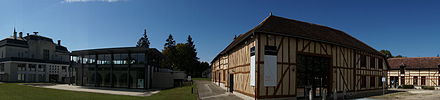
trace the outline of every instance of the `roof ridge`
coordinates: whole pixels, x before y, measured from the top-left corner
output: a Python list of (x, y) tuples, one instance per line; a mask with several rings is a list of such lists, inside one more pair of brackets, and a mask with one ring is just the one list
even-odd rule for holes
[[(291, 19), (279, 16), (271, 15), (267, 18), (271, 17), (271, 16), (280, 18), (288, 20), (293, 21), (299, 22), (307, 24), (314, 25), (321, 27), (327, 28), (331, 30), (336, 31), (343, 33), (343, 35), (346, 35), (358, 42), (359, 42), (364, 45), (373, 50), (377, 53), (383, 55), (381, 56), (386, 56), (384, 55), (374, 48), (368, 45), (362, 41), (361, 41), (358, 39), (345, 32), (331, 27), (318, 24), (308, 22), (292, 19)], [(266, 20), (265, 18), (264, 22)], [(360, 47), (359, 49), (361, 49)]]

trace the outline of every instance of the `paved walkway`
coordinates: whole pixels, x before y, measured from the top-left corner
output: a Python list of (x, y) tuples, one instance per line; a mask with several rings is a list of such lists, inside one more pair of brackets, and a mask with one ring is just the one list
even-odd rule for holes
[(199, 97), (202, 100), (242, 100), (242, 99), (230, 93), (216, 85), (209, 81), (195, 81), (197, 85)]
[(46, 88), (56, 89), (65, 90), (76, 91), (85, 92), (100, 93), (117, 95), (121, 95), (136, 96), (151, 96), (152, 94), (159, 93), (159, 91), (158, 90), (154, 91), (148, 91), (140, 89), (131, 89), (113, 88), (96, 87), (92, 87), (74, 86), (65, 84), (49, 85), (38, 85), (26, 84), (32, 86)]
[(361, 100), (398, 100), (439, 100), (440, 96), (440, 90), (431, 90), (413, 89), (390, 89), (387, 91), (393, 91), (395, 92), (385, 94), (385, 95), (374, 96), (370, 97), (362, 98)]

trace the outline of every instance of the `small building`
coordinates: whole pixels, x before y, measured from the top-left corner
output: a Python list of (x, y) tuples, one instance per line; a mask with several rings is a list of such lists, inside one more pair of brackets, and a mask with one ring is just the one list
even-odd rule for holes
[[(76, 85), (85, 86), (107, 87), (124, 88), (132, 88), (147, 89), (154, 88), (154, 82), (162, 81), (154, 79), (154, 72), (160, 72), (159, 68), (160, 66), (159, 61), (163, 59), (163, 56), (161, 52), (154, 48), (127, 47), (122, 47), (120, 48), (112, 48), (94, 49), (84, 50), (72, 51), (71, 55), (72, 57), (72, 67), (75, 68), (75, 72), (76, 77), (75, 81)], [(169, 85), (159, 86), (161, 88), (166, 88), (171, 86)], [(171, 78), (170, 82), (173, 82)], [(172, 84), (174, 83), (167, 83)]]
[(57, 44), (50, 38), (39, 35), (37, 31), (30, 35), (29, 33), (25, 36), (23, 36), (23, 32), (16, 32), (14, 28), (13, 36), (4, 39), (0, 41), (0, 81), (5, 82), (53, 82), (66, 83), (72, 75), (68, 74), (73, 70), (69, 66), (69, 52), (67, 48), (61, 45), (61, 41), (59, 39)]
[(232, 42), (212, 60), (211, 64), (212, 70), (212, 82), (222, 87), (235, 94), (255, 99), (305, 99), (311, 96), (314, 98), (330, 97), (334, 96), (335, 91), (338, 96), (363, 94), (371, 92), (381, 92), (385, 85), (381, 83), (381, 79), (386, 77), (386, 71), (388, 67), (384, 55), (366, 44), (342, 31), (320, 25), (270, 15), (258, 25), (249, 31), (234, 38)]
[(440, 86), (440, 57), (404, 57), (402, 58), (389, 58), (388, 60), (390, 67), (388, 73), (388, 83), (391, 87), (395, 88), (399, 86), (406, 85), (412, 85), (416, 87), (425, 86), (433, 86), (437, 87)]

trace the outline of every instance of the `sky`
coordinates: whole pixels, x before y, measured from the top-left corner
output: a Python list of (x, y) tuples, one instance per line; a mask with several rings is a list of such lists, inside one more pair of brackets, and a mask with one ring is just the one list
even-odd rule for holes
[(11, 37), (14, 26), (19, 32), (30, 33), (38, 31), (40, 35), (53, 38), (54, 42), (58, 40), (71, 51), (89, 49), (135, 46), (144, 29), (147, 29), (152, 48), (162, 49), (168, 35), (172, 34), (177, 43), (185, 43), (189, 34), (194, 39), (200, 60), (209, 62), (233, 40), (234, 36), (248, 31), (257, 25), (272, 13), (273, 15), (322, 25), (341, 30), (371, 46), (377, 50), (387, 49), (391, 51), (393, 55), (401, 55), (409, 57), (430, 57), (440, 55), (440, 1), (436, 0), (301, 0), (185, 0), (0, 0), (0, 38)]

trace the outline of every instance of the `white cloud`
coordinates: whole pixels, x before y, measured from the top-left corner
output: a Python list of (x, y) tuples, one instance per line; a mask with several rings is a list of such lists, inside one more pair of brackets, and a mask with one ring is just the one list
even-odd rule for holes
[(64, 0), (60, 2), (65, 3), (69, 3), (84, 2), (106, 2), (110, 3), (122, 1), (124, 0)]

